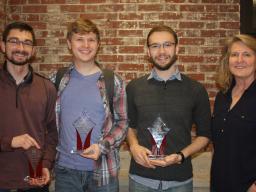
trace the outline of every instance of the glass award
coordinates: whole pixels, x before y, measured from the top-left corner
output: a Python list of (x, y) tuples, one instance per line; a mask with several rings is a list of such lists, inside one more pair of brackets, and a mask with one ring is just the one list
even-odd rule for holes
[[(81, 113), (81, 114), (73, 123), (73, 127), (75, 128), (76, 132), (76, 145), (70, 152), (70, 153), (75, 154), (82, 154), (84, 150), (88, 148), (90, 146), (91, 134), (93, 129), (96, 124), (94, 122), (89, 116), (85, 110)], [(82, 135), (86, 135), (85, 136), (84, 142), (82, 139)], [(91, 154), (94, 152), (92, 151), (88, 153), (86, 154)]]
[(162, 159), (165, 157), (164, 150), (165, 152), (165, 147), (166, 141), (165, 143), (167, 133), (169, 132), (170, 128), (169, 129), (163, 121), (161, 117), (157, 117), (157, 119), (153, 122), (152, 126), (147, 128), (149, 131), (152, 137), (151, 136), (152, 148), (152, 155), (147, 156), (152, 160), (157, 159)]
[(43, 151), (35, 147), (31, 147), (25, 152), (28, 162), (28, 171), (29, 175), (27, 175), (24, 179), (24, 181), (29, 182), (33, 179), (37, 179), (39, 181), (43, 181), (42, 172), (42, 165)]

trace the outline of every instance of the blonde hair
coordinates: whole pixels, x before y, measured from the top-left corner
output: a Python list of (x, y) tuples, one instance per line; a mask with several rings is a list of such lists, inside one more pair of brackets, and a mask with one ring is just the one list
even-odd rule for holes
[(227, 40), (224, 48), (224, 52), (221, 59), (220, 64), (217, 69), (217, 76), (216, 81), (219, 89), (224, 93), (226, 93), (230, 87), (234, 77), (233, 76), (230, 71), (229, 68), (229, 60), (231, 48), (233, 44), (237, 42), (241, 42), (256, 53), (256, 39), (250, 35), (240, 34), (241, 35), (236, 35), (233, 37)]
[(67, 39), (71, 39), (73, 34), (76, 33), (83, 34), (92, 32), (92, 33), (96, 34), (96, 37), (99, 43), (100, 39), (100, 34), (98, 29), (96, 25), (92, 21), (87, 19), (80, 18), (75, 21), (69, 24), (67, 30)]

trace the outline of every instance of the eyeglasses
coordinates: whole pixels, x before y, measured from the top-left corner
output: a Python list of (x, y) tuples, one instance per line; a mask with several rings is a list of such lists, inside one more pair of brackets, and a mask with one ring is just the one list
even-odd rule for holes
[(13, 46), (18, 46), (22, 44), (22, 46), (26, 48), (30, 48), (33, 47), (33, 42), (29, 40), (23, 41), (21, 41), (15, 38), (11, 38), (13, 39), (8, 39), (7, 42), (8, 43), (12, 45)]
[(175, 46), (177, 44), (173, 42), (165, 42), (161, 44), (157, 43), (154, 43), (149, 45), (149, 48), (154, 51), (154, 50), (158, 50), (162, 47), (165, 49), (169, 49)]

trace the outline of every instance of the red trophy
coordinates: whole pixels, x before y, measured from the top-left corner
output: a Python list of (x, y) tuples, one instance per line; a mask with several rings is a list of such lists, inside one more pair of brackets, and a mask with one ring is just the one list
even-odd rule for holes
[(24, 178), (24, 181), (28, 182), (32, 179), (34, 179), (43, 180), (42, 175), (42, 162), (43, 154), (42, 150), (38, 149), (35, 147), (31, 147), (25, 152), (26, 154), (28, 162), (29, 174), (29, 175)]
[(166, 125), (162, 120), (161, 117), (157, 117), (157, 118), (153, 123), (152, 127), (148, 127), (147, 129), (148, 129), (152, 137), (151, 139), (152, 143), (152, 155), (147, 156), (151, 159), (151, 160), (156, 159), (163, 159), (166, 155), (164, 154), (166, 142), (166, 136), (170, 129)]
[[(90, 143), (92, 131), (95, 125), (96, 125), (92, 119), (89, 116), (85, 110), (84, 110), (80, 116), (73, 122), (73, 125), (76, 131), (76, 147), (70, 151), (73, 154), (81, 154), (86, 149), (90, 146)], [(81, 135), (85, 135), (84, 143), (83, 141)], [(89, 154), (93, 153), (93, 151), (92, 150)]]

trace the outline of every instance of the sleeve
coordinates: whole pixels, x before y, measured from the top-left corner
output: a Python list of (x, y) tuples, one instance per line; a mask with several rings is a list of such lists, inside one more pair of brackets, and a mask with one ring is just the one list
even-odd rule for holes
[(57, 95), (56, 92), (54, 85), (49, 82), (48, 93), (48, 99), (46, 109), (45, 120), (45, 124), (47, 129), (45, 133), (44, 155), (43, 160), (43, 167), (51, 169), (54, 161), (55, 160), (57, 141), (58, 143), (58, 136), (56, 124), (55, 111), (55, 104)]
[(11, 144), (13, 137), (3, 137), (1, 138), (0, 139), (0, 152), (3, 151), (7, 152), (8, 151), (13, 151), (13, 147), (12, 149)]
[(137, 126), (137, 112), (136, 107), (134, 103), (133, 88), (133, 81), (131, 81), (127, 86), (126, 90), (127, 96), (128, 113), (129, 125), (130, 128), (136, 128)]
[(196, 128), (197, 136), (202, 136), (206, 137), (211, 138), (211, 130), (210, 126), (211, 122), (211, 112), (209, 99), (208, 94), (205, 88), (201, 85), (200, 85), (197, 92), (195, 96), (195, 105), (193, 111), (193, 118), (195, 125), (196, 123)]
[(125, 84), (124, 82), (119, 76), (115, 75), (114, 80), (114, 91), (113, 104), (114, 114), (113, 121), (113, 125), (111, 129), (108, 134), (104, 137), (102, 141), (99, 142), (100, 148), (101, 148), (101, 152), (106, 154), (112, 148), (118, 148), (126, 137), (127, 132), (128, 128), (127, 111), (127, 105), (125, 88)]

